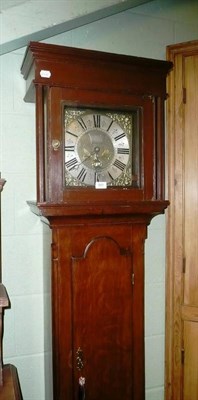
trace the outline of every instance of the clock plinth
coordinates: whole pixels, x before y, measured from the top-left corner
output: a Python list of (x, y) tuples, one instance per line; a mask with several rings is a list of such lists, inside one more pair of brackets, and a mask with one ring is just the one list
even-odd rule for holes
[(86, 399), (145, 400), (144, 371), (144, 242), (146, 238), (148, 225), (154, 216), (163, 213), (168, 204), (164, 196), (164, 101), (166, 97), (166, 76), (172, 65), (167, 62), (31, 42), (26, 52), (22, 68), (22, 72), (27, 82), (26, 101), (36, 101), (37, 159), (37, 201), (29, 203), (32, 210), (50, 225), (52, 232), (52, 295), (54, 400), (78, 399), (79, 392), (85, 393)]

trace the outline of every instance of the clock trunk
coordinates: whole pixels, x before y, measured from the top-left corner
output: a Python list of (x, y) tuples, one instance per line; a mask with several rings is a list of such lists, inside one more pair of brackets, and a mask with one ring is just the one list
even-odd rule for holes
[(142, 333), (144, 324), (143, 299), (144, 266), (142, 256), (146, 230), (144, 224), (137, 224), (113, 221), (108, 223), (104, 221), (88, 223), (84, 221), (81, 226), (63, 226), (59, 219), (55, 222), (56, 228), (52, 247), (54, 256), (52, 265), (54, 306), (53, 313), (54, 326), (59, 334), (54, 336), (54, 368), (55, 390), (54, 395), (56, 399), (78, 399), (79, 381), (81, 377), (85, 378), (84, 388), (86, 395), (86, 399), (97, 400), (101, 398), (106, 399), (144, 399), (144, 376), (143, 372), (144, 344)]

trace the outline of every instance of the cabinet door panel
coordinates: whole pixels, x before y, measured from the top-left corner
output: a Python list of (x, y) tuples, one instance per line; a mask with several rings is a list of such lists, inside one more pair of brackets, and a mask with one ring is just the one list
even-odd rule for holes
[(184, 72), (185, 76), (185, 85), (188, 96), (191, 100), (186, 102), (184, 110), (185, 114), (184, 123), (185, 121), (185, 138), (184, 159), (185, 163), (184, 178), (184, 213), (185, 217), (184, 232), (184, 240), (186, 264), (186, 272), (184, 276), (184, 304), (198, 307), (198, 270), (197, 266), (198, 262), (198, 186), (198, 112), (197, 114), (198, 106), (198, 55), (185, 57), (185, 68)]
[(184, 321), (184, 346), (185, 350), (184, 363), (184, 400), (193, 400), (198, 399), (198, 361), (197, 363), (198, 357), (198, 322), (188, 321)]
[[(78, 382), (79, 376), (84, 376), (86, 380), (86, 399), (91, 400), (108, 399), (121, 400), (133, 399), (132, 390), (132, 345), (133, 341), (132, 310), (132, 285), (131, 281), (132, 273), (132, 257), (130, 253), (121, 249), (115, 241), (108, 237), (101, 237), (94, 240), (88, 244), (82, 257), (72, 259), (72, 288), (73, 348), (74, 382), (77, 400)], [(79, 371), (76, 356), (79, 348), (82, 356), (82, 364)]]

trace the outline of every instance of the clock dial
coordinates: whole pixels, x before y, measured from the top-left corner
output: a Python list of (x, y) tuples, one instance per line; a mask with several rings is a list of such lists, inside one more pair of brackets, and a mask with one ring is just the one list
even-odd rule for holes
[(127, 114), (92, 111), (68, 110), (67, 108), (65, 122), (65, 175), (66, 185), (73, 186), (95, 186), (97, 182), (102, 182), (109, 186), (123, 186), (131, 184), (131, 137), (132, 133), (131, 126), (131, 116)]

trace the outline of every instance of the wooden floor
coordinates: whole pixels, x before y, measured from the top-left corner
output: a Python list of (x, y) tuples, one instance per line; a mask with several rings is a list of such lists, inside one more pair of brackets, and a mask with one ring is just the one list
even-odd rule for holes
[(0, 399), (3, 400), (22, 400), (21, 390), (20, 389), (17, 372), (16, 368), (13, 365), (9, 364), (3, 367), (3, 386), (0, 386)]

